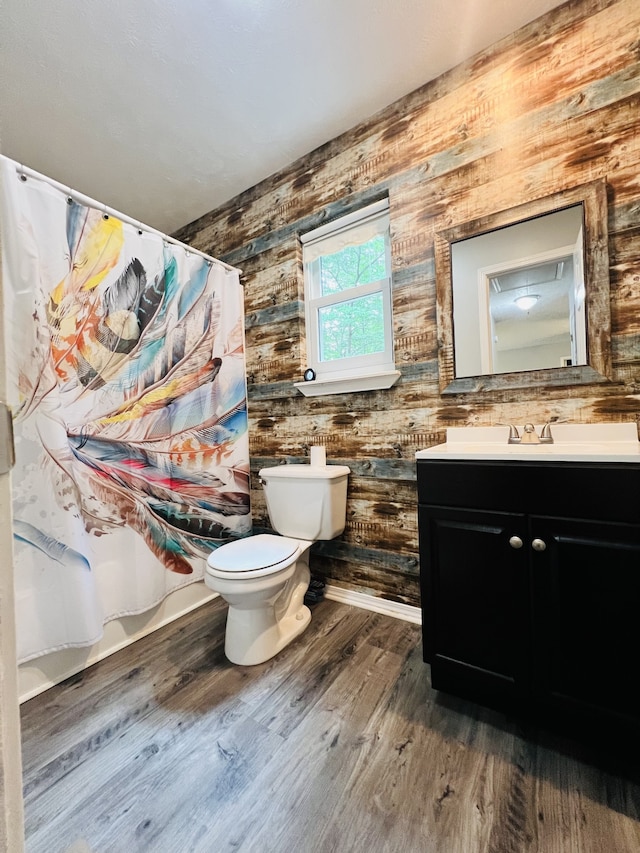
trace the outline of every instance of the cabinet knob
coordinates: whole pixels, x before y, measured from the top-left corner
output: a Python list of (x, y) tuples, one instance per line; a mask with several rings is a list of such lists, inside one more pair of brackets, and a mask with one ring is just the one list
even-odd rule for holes
[(523, 540), (519, 537), (514, 535), (509, 539), (509, 543), (511, 547), (515, 549), (520, 549), (523, 545)]
[(532, 542), (532, 547), (536, 552), (541, 552), (546, 550), (546, 544), (542, 539), (535, 538)]

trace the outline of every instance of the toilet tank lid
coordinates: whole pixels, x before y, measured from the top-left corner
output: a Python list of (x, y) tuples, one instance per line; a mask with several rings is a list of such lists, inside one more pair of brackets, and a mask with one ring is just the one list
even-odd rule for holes
[(298, 549), (298, 544), (295, 540), (270, 534), (259, 534), (231, 542), (215, 550), (209, 555), (207, 562), (210, 567), (222, 571), (236, 572), (251, 571), (270, 567), (283, 561), (294, 555)]
[(288, 478), (293, 479), (297, 478), (318, 479), (333, 479), (347, 476), (350, 472), (349, 467), (341, 465), (313, 466), (306, 464), (297, 464), (293, 463), (259, 469), (259, 476), (266, 479), (273, 478)]

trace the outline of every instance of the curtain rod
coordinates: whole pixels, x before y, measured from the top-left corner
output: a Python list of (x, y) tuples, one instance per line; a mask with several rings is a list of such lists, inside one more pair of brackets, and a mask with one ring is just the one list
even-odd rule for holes
[(160, 237), (164, 241), (183, 248), (187, 252), (198, 255), (211, 263), (221, 266), (226, 270), (241, 273), (241, 270), (188, 245), (162, 232), (136, 220), (131, 217), (66, 186), (61, 183), (26, 166), (4, 155), (0, 155), (0, 159), (4, 160), (14, 165), (18, 176), (24, 176), (25, 181), (29, 177), (38, 180), (44, 181), (73, 199), (87, 206), (101, 211), (141, 230)]

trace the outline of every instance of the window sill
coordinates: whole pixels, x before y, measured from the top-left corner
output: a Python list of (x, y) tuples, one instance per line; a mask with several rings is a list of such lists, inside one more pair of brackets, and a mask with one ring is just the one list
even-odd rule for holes
[(305, 396), (315, 396), (344, 393), (349, 393), (373, 390), (381, 390), (390, 388), (395, 384), (401, 375), (400, 371), (393, 370), (367, 374), (363, 374), (355, 376), (325, 379), (317, 379), (310, 381), (297, 382), (293, 385)]

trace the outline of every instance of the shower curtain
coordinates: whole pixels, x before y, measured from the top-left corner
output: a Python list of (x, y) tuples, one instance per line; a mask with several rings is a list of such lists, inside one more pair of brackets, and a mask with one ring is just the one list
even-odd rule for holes
[(7, 346), (9, 404), (13, 412), (16, 460), (13, 476), (14, 555), (19, 663), (67, 647), (91, 645), (101, 638), (105, 621), (151, 609), (176, 588), (203, 578), (206, 556), (223, 542), (248, 534), (251, 528), (242, 290), (237, 272), (76, 198), (41, 178), (18, 173), (15, 162), (2, 158), (3, 316)]

